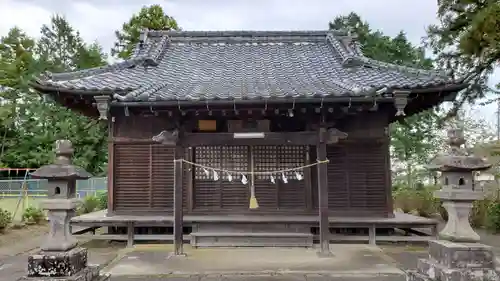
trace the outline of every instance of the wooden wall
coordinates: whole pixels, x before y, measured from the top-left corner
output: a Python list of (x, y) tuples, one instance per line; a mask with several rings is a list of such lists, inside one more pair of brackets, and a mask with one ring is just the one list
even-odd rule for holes
[[(384, 114), (372, 112), (354, 116), (339, 124), (337, 128), (348, 133), (348, 140), (327, 147), (328, 167), (329, 207), (331, 215), (361, 216), (387, 216), (392, 211), (389, 157), (389, 139), (386, 132), (387, 120)], [(116, 117), (113, 126), (113, 141), (110, 147), (113, 151), (112, 179), (113, 189), (113, 201), (111, 205), (116, 213), (171, 212), (173, 208), (173, 164), (175, 148), (150, 142), (151, 137), (172, 125), (165, 116), (127, 116)], [(220, 175), (224, 180), (216, 182), (205, 177), (203, 169), (185, 167), (184, 188), (184, 201), (185, 213), (218, 213), (231, 211), (231, 213), (248, 213), (249, 188), (236, 179), (228, 184), (227, 175)], [(291, 181), (287, 185), (278, 180), (276, 184), (271, 183), (269, 176), (256, 176), (256, 196), (259, 201), (260, 208), (251, 212), (269, 213), (284, 212), (302, 214), (316, 214), (318, 205), (317, 186), (317, 170), (314, 168), (304, 171), (305, 181)], [(309, 161), (315, 161), (315, 147), (299, 146), (255, 146), (253, 150), (256, 171), (274, 170), (303, 165)], [(248, 170), (250, 146), (223, 146), (221, 147), (199, 147), (191, 149), (181, 156), (208, 166), (220, 164), (223, 169)], [(246, 158), (235, 161), (235, 156)]]

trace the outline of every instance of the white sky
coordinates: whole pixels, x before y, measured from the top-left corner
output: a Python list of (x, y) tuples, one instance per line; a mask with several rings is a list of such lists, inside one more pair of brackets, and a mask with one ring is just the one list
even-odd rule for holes
[[(167, 14), (174, 17), (183, 30), (320, 30), (328, 28), (328, 22), (338, 15), (345, 15), (352, 11), (356, 12), (369, 22), (372, 28), (381, 30), (388, 35), (394, 36), (401, 30), (405, 31), (412, 42), (418, 44), (425, 33), (425, 26), (436, 21), (437, 0), (321, 0), (173, 0), (169, 1), (151, 0), (147, 1), (127, 0), (0, 0), (0, 35), (5, 34), (12, 26), (18, 26), (34, 37), (38, 36), (41, 25), (48, 22), (51, 15), (57, 13), (65, 15), (74, 28), (80, 31), (84, 39), (89, 42), (97, 40), (108, 53), (114, 41), (114, 32), (144, 5), (157, 4), (162, 5)], [(489, 105), (475, 110), (475, 112), (492, 123), (496, 122), (496, 105)], [(490, 81), (492, 85), (500, 82), (500, 71), (496, 71)]]

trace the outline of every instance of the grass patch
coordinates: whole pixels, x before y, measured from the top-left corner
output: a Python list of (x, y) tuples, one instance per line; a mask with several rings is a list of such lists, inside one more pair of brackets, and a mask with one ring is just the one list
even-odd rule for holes
[[(38, 208), (41, 198), (27, 197), (24, 199), (24, 203), (22, 198), (17, 197), (13, 197), (11, 198), (0, 198), (0, 206), (1, 208), (10, 212), (11, 212), (13, 216), (15, 213), (15, 217), (13, 219), (14, 222), (18, 222), (22, 220), (22, 216), (25, 209), (29, 207), (31, 207)], [(19, 206), (17, 212), (16, 211), (16, 207), (18, 206), (18, 202), (19, 202)], [(21, 200), (21, 202), (18, 201)]]

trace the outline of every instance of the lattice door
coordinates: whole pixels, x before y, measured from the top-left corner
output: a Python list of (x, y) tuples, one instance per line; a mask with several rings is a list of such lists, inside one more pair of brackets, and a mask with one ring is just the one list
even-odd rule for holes
[[(229, 182), (227, 174), (217, 171), (219, 179), (215, 182), (213, 172), (209, 170), (208, 176), (203, 168), (196, 167), (194, 177), (194, 209), (216, 210), (217, 209), (247, 209), (249, 199), (248, 195), (249, 187), (241, 183), (241, 175), (234, 173), (231, 174), (233, 181)], [(239, 172), (248, 171), (249, 167), (249, 152), (247, 146), (201, 146), (195, 148), (195, 154), (194, 158), (196, 163), (209, 167)]]
[[(232, 174), (233, 180), (229, 183), (227, 174), (221, 175), (222, 208), (235, 210), (236, 209), (244, 210), (248, 209), (249, 201), (249, 185), (243, 185), (241, 181), (241, 175), (236, 174)], [(221, 152), (223, 161), (222, 169), (242, 172), (249, 171), (250, 163), (249, 146), (225, 146), (221, 148)]]
[[(275, 175), (275, 183), (271, 183), (271, 175), (257, 175), (255, 184), (256, 190), (256, 196), (259, 203), (260, 209), (267, 210), (290, 209), (305, 209), (307, 206), (307, 191), (305, 187), (305, 180), (298, 181), (295, 177), (295, 172), (284, 173), (289, 183), (284, 183), (281, 175)], [(255, 171), (260, 172), (282, 170), (299, 167), (305, 165), (306, 161), (307, 146), (285, 145), (282, 146), (256, 146), (252, 147), (254, 157)], [(305, 171), (297, 171), (303, 176)]]
[[(199, 167), (194, 167), (193, 206), (194, 209), (218, 209), (221, 205), (221, 201), (220, 182), (212, 180), (213, 175), (211, 174), (207, 175), (203, 169)], [(204, 166), (221, 168), (222, 160), (221, 149), (217, 146), (201, 146), (194, 149), (194, 162)]]
[[(203, 210), (215, 210), (219, 209), (230, 210), (249, 211), (249, 204), (250, 184), (241, 184), (241, 175), (237, 172), (250, 171), (251, 158), (253, 155), (254, 171), (259, 172), (280, 170), (302, 166), (306, 163), (306, 153), (308, 153), (306, 146), (297, 146), (285, 145), (283, 146), (201, 146), (195, 148), (195, 162), (208, 167), (218, 168), (236, 172), (231, 174), (233, 181), (229, 183), (227, 174), (219, 173), (219, 179), (214, 182), (212, 170), (208, 176), (203, 168), (196, 167), (194, 177), (194, 209)], [(275, 211), (281, 209), (307, 209), (307, 193), (305, 180), (296, 180), (294, 172), (285, 172), (289, 183), (284, 183), (280, 175), (274, 175), (277, 181), (273, 184), (270, 179), (271, 175), (254, 175), (256, 196), (260, 207), (252, 212), (265, 211)], [(249, 182), (251, 177), (247, 175)], [(304, 171), (299, 171), (302, 175)]]

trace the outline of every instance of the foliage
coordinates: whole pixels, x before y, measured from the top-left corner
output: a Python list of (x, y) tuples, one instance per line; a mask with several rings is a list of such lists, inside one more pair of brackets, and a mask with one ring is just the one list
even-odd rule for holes
[(444, 221), (448, 221), (448, 215), (447, 211), (442, 205), (442, 204), (438, 207), (438, 211), (440, 215), (440, 216)]
[(35, 45), (35, 41), (27, 36), (23, 31), (16, 27), (10, 30), (6, 36), (0, 37), (0, 126), (2, 133), (1, 138), (0, 163), (5, 166), (9, 164), (4, 161), (5, 152), (9, 147), (8, 140), (16, 138), (15, 120), (19, 117), (19, 105), (28, 90), (28, 82), (39, 67), (32, 55)]
[(42, 209), (31, 206), (26, 209), (25, 210), (22, 216), (22, 220), (27, 223), (33, 223), (38, 224), (42, 222), (44, 220), (45, 216), (45, 215)]
[(351, 13), (346, 16), (336, 17), (333, 21), (329, 23), (329, 29), (349, 30), (357, 35), (358, 39), (362, 46), (363, 53), (368, 57), (385, 62), (403, 65), (418, 67), (426, 69), (432, 68), (432, 60), (425, 57), (425, 52), (424, 48), (413, 46), (408, 40), (403, 30), (393, 38), (384, 34), (378, 30), (373, 31), (367, 22), (363, 21), (361, 17), (355, 13)]
[[(425, 186), (421, 189), (417, 190), (418, 189), (400, 186), (393, 194), (394, 205), (395, 209), (407, 213), (413, 213), (420, 216), (427, 217), (432, 217), (436, 214), (439, 214), (444, 221), (448, 221), (448, 215), (440, 200), (433, 196), (433, 192), (439, 188), (436, 186)], [(469, 218), (472, 226), (476, 228), (480, 228), (485, 227), (490, 230), (496, 232), (500, 232), (500, 201), (485, 197), (484, 199), (475, 201)]]
[(105, 209), (107, 208), (107, 192), (100, 192), (95, 195), (87, 195), (81, 202), (77, 210), (77, 212), (79, 215)]
[(430, 217), (439, 212), (440, 201), (434, 197), (433, 192), (437, 189), (433, 186), (430, 187), (427, 187), (417, 191), (418, 204), (418, 208), (417, 210), (419, 215), (423, 217)]
[(63, 17), (56, 15), (51, 18), (50, 24), (43, 25), (41, 29), (41, 37), (37, 42), (15, 27), (6, 36), (1, 38), (0, 47), (0, 86), (6, 89), (1, 94), (5, 102), (0, 111), (0, 132), (3, 132), (0, 159), (1, 164), (10, 167), (21, 167), (36, 168), (51, 161), (53, 156), (52, 150), (55, 140), (62, 138), (71, 140), (75, 148), (75, 157), (74, 162), (95, 175), (104, 175), (107, 160), (106, 129), (102, 124), (90, 121), (85, 117), (47, 100), (33, 93), (29, 86), (28, 82), (43, 71), (70, 71), (84, 68), (100, 66), (106, 64), (106, 57), (98, 44), (86, 44), (80, 36)]
[(415, 209), (416, 207), (414, 200), (415, 193), (411, 189), (405, 188), (400, 188), (400, 189), (394, 192), (393, 191), (393, 195), (394, 205), (395, 209), (398, 209), (405, 213), (409, 213)]
[(99, 192), (97, 195), (99, 203), (98, 205), (98, 209), (102, 210), (107, 209), (108, 205), (108, 193), (106, 192)]
[(434, 186), (424, 186), (420, 189), (417, 189), (405, 187), (401, 187), (398, 191), (393, 194), (395, 208), (407, 213), (415, 212), (420, 216), (427, 217), (431, 217), (439, 212), (440, 201), (433, 197), (433, 192), (438, 188)]
[[(372, 30), (369, 24), (363, 20), (360, 16), (354, 13), (350, 13), (349, 15), (335, 18), (329, 25), (330, 29), (338, 29), (349, 30), (357, 35), (364, 54), (369, 57), (378, 60), (399, 65), (403, 65), (426, 69), (431, 69), (433, 66), (433, 61), (425, 56), (425, 52), (424, 48), (415, 46), (409, 41), (403, 31), (394, 37), (387, 36), (378, 30)], [(401, 165), (405, 166), (404, 172), (406, 173), (406, 185), (413, 186), (413, 180), (416, 174), (415, 167), (425, 163), (429, 160), (429, 156), (436, 152), (437, 129), (436, 129), (439, 117), (434, 110), (429, 110), (419, 114), (408, 117), (403, 121), (394, 123), (390, 126), (391, 140), (391, 150), (394, 162)]]
[(428, 28), (428, 35), (425, 41), (427, 46), (432, 49), (437, 58), (436, 62), (439, 67), (448, 71), (455, 79), (470, 83), (470, 87), (458, 96), (447, 116), (454, 116), (466, 102), (472, 103), (486, 95), (490, 90), (487, 85), (488, 77), (500, 61), (500, 1), (468, 0), (439, 0), (438, 5), (438, 13), (439, 23)]
[(499, 233), (500, 231), (500, 201), (497, 199), (490, 204), (487, 210), (487, 213), (486, 228), (491, 231), (495, 233)]
[(140, 34), (143, 29), (154, 30), (179, 30), (178, 24), (174, 18), (167, 15), (160, 5), (153, 5), (148, 7), (144, 6), (138, 13), (133, 15), (130, 20), (122, 25), (122, 29), (115, 31), (116, 39), (115, 46), (111, 51), (111, 55), (124, 59), (128, 58), (139, 41)]
[(51, 18), (50, 25), (43, 25), (41, 29), (41, 37), (37, 43), (37, 53), (41, 56), (40, 60), (43, 62), (44, 70), (49, 70), (53, 72), (61, 72), (82, 69), (99, 66), (106, 64), (106, 57), (102, 52), (102, 48), (96, 43), (89, 45), (85, 44), (78, 31), (75, 31), (64, 17), (56, 15)]
[(472, 226), (476, 228), (481, 228), (485, 226), (487, 222), (487, 216), (488, 210), (490, 206), (493, 202), (487, 198), (473, 202), (473, 207), (470, 215), (469, 218), (470, 221)]
[(87, 195), (83, 200), (77, 210), (77, 212), (79, 215), (93, 212), (97, 210), (98, 210), (100, 203), (99, 199), (97, 196), (91, 195)]
[(8, 211), (1, 208), (0, 209), (0, 232), (3, 232), (12, 222), (12, 214)]

